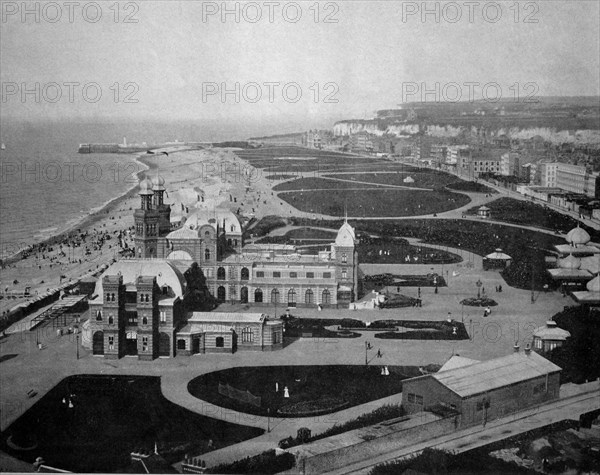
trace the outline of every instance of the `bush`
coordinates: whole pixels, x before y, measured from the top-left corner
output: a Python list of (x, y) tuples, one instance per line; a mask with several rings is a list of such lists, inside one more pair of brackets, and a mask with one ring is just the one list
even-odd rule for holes
[(275, 450), (270, 450), (252, 457), (248, 457), (238, 461), (226, 464), (222, 464), (208, 469), (205, 473), (230, 474), (273, 474), (291, 469), (295, 466), (295, 458), (293, 454), (285, 453), (277, 455)]

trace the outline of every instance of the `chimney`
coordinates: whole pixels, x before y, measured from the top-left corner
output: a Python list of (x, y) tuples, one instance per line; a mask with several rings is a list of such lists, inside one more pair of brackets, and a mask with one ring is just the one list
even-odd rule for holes
[(530, 355), (531, 351), (531, 349), (529, 343), (528, 343), (525, 348), (525, 353), (528, 357)]
[(516, 341), (513, 347), (514, 353), (519, 353), (520, 349), (520, 347), (517, 341)]

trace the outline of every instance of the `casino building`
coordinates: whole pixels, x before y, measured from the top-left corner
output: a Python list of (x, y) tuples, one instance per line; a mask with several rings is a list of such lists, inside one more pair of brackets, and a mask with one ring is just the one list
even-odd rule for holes
[(214, 211), (199, 207), (182, 218), (176, 229), (171, 229), (171, 211), (169, 205), (164, 204), (164, 179), (157, 177), (152, 181), (147, 178), (140, 183), (141, 207), (134, 212), (136, 234), (135, 239), (136, 257), (142, 259), (164, 259), (176, 262), (180, 268), (197, 261), (204, 274), (209, 291), (219, 301), (288, 306), (329, 307), (345, 306), (357, 299), (358, 263), (354, 230), (346, 221), (339, 230), (335, 242), (326, 250), (313, 254), (302, 254), (293, 246), (272, 244), (244, 246), (242, 228), (238, 217), (228, 209), (217, 207)]
[(220, 302), (250, 303), (254, 306), (307, 307), (345, 307), (357, 298), (358, 266), (354, 229), (346, 222), (341, 227), (334, 242), (314, 254), (304, 254), (291, 245), (256, 245), (244, 246), (242, 228), (236, 215), (224, 207), (211, 210), (198, 208), (187, 214), (173, 228), (170, 206), (164, 203), (164, 180), (157, 176), (154, 180), (144, 179), (140, 184), (141, 207), (134, 211), (135, 231), (135, 258), (121, 259), (105, 270), (96, 283), (94, 294), (89, 301), (91, 317), (87, 326), (88, 336), (94, 354), (110, 358), (133, 356), (144, 359), (211, 352), (233, 352), (239, 350), (271, 350), (281, 348), (283, 336), (282, 322), (264, 314), (196, 312), (186, 315), (183, 303), (189, 290), (184, 273), (196, 262), (205, 276), (207, 290)]

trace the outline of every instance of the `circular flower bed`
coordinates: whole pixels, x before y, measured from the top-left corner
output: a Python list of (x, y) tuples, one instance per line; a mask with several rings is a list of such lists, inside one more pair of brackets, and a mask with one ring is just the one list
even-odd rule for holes
[(497, 302), (490, 298), (484, 297), (480, 297), (482, 298), (468, 298), (461, 301), (461, 304), (469, 306), (485, 307), (490, 306), (498, 306)]
[(277, 410), (277, 413), (283, 416), (294, 417), (302, 417), (311, 416), (334, 412), (346, 407), (349, 403), (339, 398), (328, 397), (322, 399), (300, 402), (284, 406)]

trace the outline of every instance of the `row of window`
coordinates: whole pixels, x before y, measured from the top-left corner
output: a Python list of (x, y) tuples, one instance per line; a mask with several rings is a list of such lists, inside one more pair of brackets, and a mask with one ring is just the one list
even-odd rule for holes
[[(308, 288), (304, 293), (304, 303), (310, 305), (316, 303), (314, 290)], [(290, 289), (287, 293), (287, 304), (296, 304), (298, 301), (298, 294), (295, 289)], [(282, 301), (281, 292), (277, 289), (272, 289), (270, 295), (270, 303), (279, 303)], [(321, 298), (320, 303), (327, 305), (331, 303), (331, 294), (329, 290), (326, 289), (321, 292)], [(265, 302), (265, 297), (262, 289), (259, 288), (254, 291), (254, 302), (259, 303)], [(227, 294), (225, 286), (219, 286), (217, 289), (217, 300), (224, 301), (227, 299)], [(242, 287), (240, 297), (243, 304), (248, 302), (248, 287)], [(230, 288), (229, 298), (235, 298), (235, 293)]]
[[(272, 271), (272, 278), (282, 278), (282, 272), (280, 271)], [(304, 276), (308, 279), (315, 279), (315, 272), (306, 272)], [(333, 276), (331, 272), (323, 272), (321, 277), (324, 279), (329, 279)], [(256, 278), (264, 278), (266, 273), (263, 271), (256, 271)], [(289, 278), (298, 278), (298, 272), (289, 272)], [(343, 267), (342, 272), (342, 278), (347, 278), (347, 269)]]
[[(137, 319), (137, 313), (130, 313), (128, 319), (128, 324), (137, 324), (138, 320)], [(167, 319), (167, 311), (160, 311), (159, 314), (161, 323), (166, 323)], [(96, 317), (96, 321), (101, 321), (103, 320), (101, 311), (98, 311)], [(111, 314), (108, 319), (108, 324), (114, 324), (114, 318)], [(142, 324), (147, 325), (148, 321), (147, 317), (143, 317)]]

